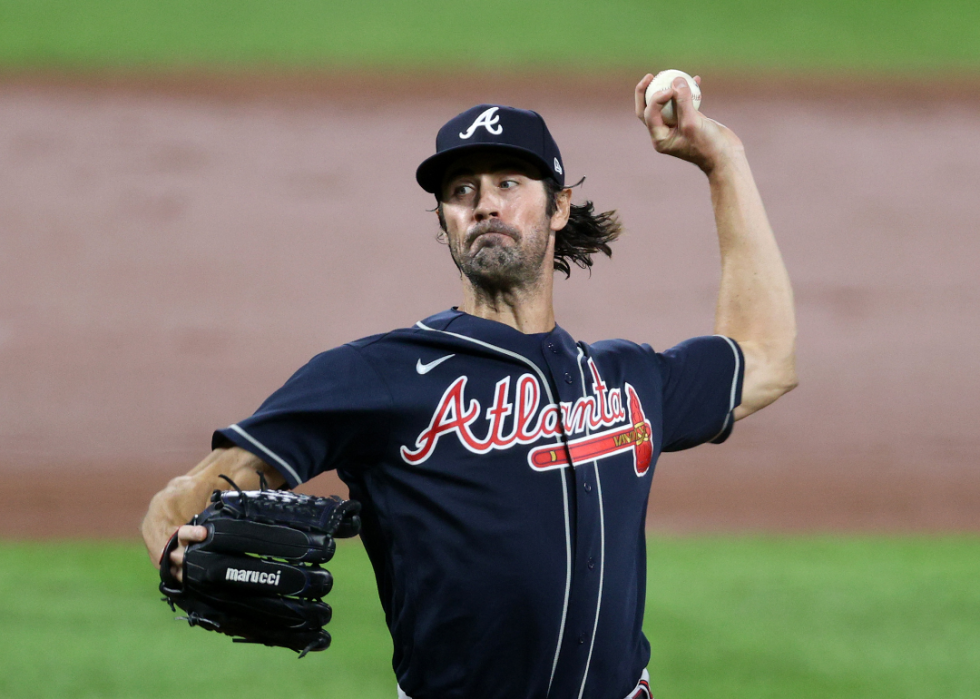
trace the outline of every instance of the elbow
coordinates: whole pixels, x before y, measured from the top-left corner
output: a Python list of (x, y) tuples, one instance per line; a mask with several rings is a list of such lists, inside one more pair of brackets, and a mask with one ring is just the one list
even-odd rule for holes
[(794, 366), (782, 375), (779, 385), (780, 395), (786, 394), (799, 386), (799, 379)]
[(780, 386), (780, 391), (779, 395), (780, 397), (788, 393), (798, 387), (799, 383), (798, 378), (794, 376), (792, 379), (785, 382)]
[(795, 361), (792, 353), (773, 361), (750, 346), (746, 349), (746, 370), (742, 392), (742, 402), (735, 412), (735, 419), (741, 419), (769, 405), (798, 386), (799, 380), (795, 368)]
[(799, 384), (799, 379), (796, 369), (796, 347), (795, 332), (791, 336), (778, 343), (774, 343), (768, 346), (764, 345), (758, 357), (768, 389), (774, 396), (773, 400), (795, 389)]
[(789, 371), (787, 372), (780, 372), (771, 376), (761, 391), (763, 398), (761, 402), (764, 405), (769, 405), (798, 386), (799, 382), (795, 371)]
[(799, 379), (795, 365), (795, 353), (788, 356), (778, 363), (770, 379), (770, 390), (774, 395), (773, 400), (795, 389), (799, 384)]

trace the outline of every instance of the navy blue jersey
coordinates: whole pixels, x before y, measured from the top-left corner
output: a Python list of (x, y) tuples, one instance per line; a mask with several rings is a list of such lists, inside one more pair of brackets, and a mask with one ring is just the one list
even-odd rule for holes
[(360, 340), (318, 355), (268, 398), (252, 417), (215, 433), (214, 446), (239, 445), (278, 469), (292, 486), (334, 468), (364, 507), (362, 537), (375, 570), (380, 597), (394, 642), (393, 666), (401, 689), (414, 699), (458, 697), (587, 697), (620, 699), (634, 687), (649, 659), (649, 646), (642, 633), (646, 570), (644, 524), (650, 484), (658, 454), (727, 438), (740, 397), (743, 360), (736, 342), (721, 336), (695, 338), (663, 353), (623, 340), (578, 344), (559, 326), (549, 333), (524, 334), (508, 326), (451, 309), (408, 328)]

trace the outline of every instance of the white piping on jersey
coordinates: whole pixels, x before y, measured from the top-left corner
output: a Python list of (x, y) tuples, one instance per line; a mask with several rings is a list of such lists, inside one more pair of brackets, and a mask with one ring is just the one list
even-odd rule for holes
[(294, 469), (283, 459), (259, 441), (249, 434), (237, 424), (233, 424), (228, 428), (237, 432), (250, 442), (269, 456), (288, 472), (289, 475), (299, 484), (302, 480)]
[(572, 556), (570, 534), (570, 519), (568, 503), (568, 493), (565, 470), (560, 468), (563, 499), (566, 548), (566, 584), (564, 596), (563, 608), (556, 649), (546, 697), (550, 691), (556, 671), (562, 645), (569, 602), (571, 577), (572, 573), (571, 566)]
[[(569, 603), (572, 572), (571, 565), (572, 556), (571, 545), (569, 504), (568, 491), (566, 482), (565, 469), (560, 469), (563, 500), (566, 552), (566, 581), (562, 613), (558, 637), (551, 675), (549, 680), (548, 693), (550, 692), (557, 666), (563, 640)], [(432, 329), (419, 320), (415, 326), (426, 331), (440, 333), (464, 340), (516, 359), (526, 364), (536, 372), (551, 405), (556, 403), (549, 384), (542, 371), (532, 360), (517, 353), (467, 336), (443, 330)], [(583, 353), (579, 347), (579, 356)]]
[(604, 510), (602, 497), (601, 480), (597, 461), (592, 461), (596, 477), (596, 490), (599, 503), (600, 525), (600, 556), (599, 585), (597, 597), (596, 610), (591, 642), (584, 675), (579, 695), (579, 699), (583, 696), (587, 680), (596, 637), (603, 590), (604, 578), (605, 537), (604, 520)]
[[(594, 647), (600, 612), (604, 578), (605, 535), (604, 522), (604, 512), (600, 476), (597, 461), (593, 460), (593, 466), (596, 478), (596, 491), (599, 505), (600, 525), (600, 557), (599, 582), (593, 630), (591, 636), (590, 647), (579, 695), (579, 699), (583, 696), (587, 681)], [(578, 352), (577, 362), (582, 382), (583, 396), (586, 392), (585, 372), (582, 367), (581, 361), (585, 355), (580, 346)], [(586, 424), (586, 437), (590, 434), (590, 426)]]
[(735, 364), (731, 389), (730, 398), (730, 407), (726, 418), (720, 431), (708, 441), (712, 441), (724, 433), (733, 417), (737, 387), (740, 365), (740, 358), (738, 350), (731, 339), (722, 335), (715, 335), (728, 343), (734, 354), (735, 358)]
[(521, 361), (531, 367), (537, 374), (546, 393), (551, 404), (555, 403), (550, 387), (541, 369), (531, 360), (515, 352), (498, 347), (494, 345), (459, 334), (431, 328), (418, 321), (415, 325), (423, 330), (445, 334), (460, 339), (465, 340), (484, 347), (501, 353)]

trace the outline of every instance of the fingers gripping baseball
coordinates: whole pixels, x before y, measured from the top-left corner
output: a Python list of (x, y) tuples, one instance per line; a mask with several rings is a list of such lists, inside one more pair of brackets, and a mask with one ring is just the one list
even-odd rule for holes
[[(691, 89), (685, 78), (676, 78), (669, 89), (657, 93), (649, 104), (646, 100), (646, 90), (655, 77), (649, 73), (636, 85), (635, 96), (636, 115), (647, 128), (656, 151), (692, 162), (707, 172), (712, 170), (723, 160), (733, 147), (742, 147), (737, 137), (723, 125), (701, 114), (694, 106)], [(672, 99), (676, 106), (677, 124), (671, 127), (665, 123), (661, 110)], [(701, 76), (695, 76), (694, 80), (700, 86)]]
[[(651, 92), (653, 97), (648, 104), (647, 99), (647, 91), (650, 85), (657, 77), (652, 74), (647, 74), (638, 84), (635, 91), (635, 101), (637, 117), (651, 128), (655, 125), (670, 128), (679, 125), (667, 123), (663, 115), (663, 107), (672, 100), (681, 107), (680, 102), (687, 102), (693, 110), (697, 111), (690, 88), (684, 78), (676, 78), (671, 84), (671, 88), (655, 93)], [(694, 76), (694, 80), (699, 87), (701, 80), (700, 76)]]

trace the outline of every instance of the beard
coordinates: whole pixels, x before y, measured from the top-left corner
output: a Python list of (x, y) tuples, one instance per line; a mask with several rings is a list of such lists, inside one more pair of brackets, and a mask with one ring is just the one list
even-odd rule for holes
[[(543, 264), (547, 255), (550, 232), (545, 224), (528, 235), (522, 234), (520, 230), (495, 219), (489, 219), (473, 226), (467, 233), (449, 244), (450, 252), (458, 269), (476, 288), (489, 292), (508, 291), (531, 286), (542, 278)], [(488, 233), (501, 234), (513, 239), (516, 244), (503, 244), (498, 240), (480, 237)]]

